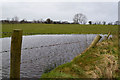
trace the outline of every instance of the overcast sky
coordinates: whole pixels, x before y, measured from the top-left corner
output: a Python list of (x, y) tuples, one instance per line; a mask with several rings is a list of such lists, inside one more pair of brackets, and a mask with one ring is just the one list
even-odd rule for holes
[(15, 16), (18, 16), (20, 20), (21, 19), (25, 19), (24, 18), (28, 20), (37, 20), (43, 18), (41, 19), (47, 20), (45, 19), (49, 18), (53, 20), (70, 21), (72, 21), (75, 14), (77, 13), (81, 13), (87, 16), (88, 20), (97, 21), (102, 21), (113, 22), (117, 20), (118, 20), (118, 2), (5, 2), (3, 3), (2, 4), (2, 19), (11, 18)]

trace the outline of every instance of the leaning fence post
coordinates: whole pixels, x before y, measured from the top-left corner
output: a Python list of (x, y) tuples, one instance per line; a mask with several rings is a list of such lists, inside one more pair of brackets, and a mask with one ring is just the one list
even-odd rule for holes
[(111, 34), (111, 32), (109, 32), (107, 36), (106, 35), (104, 40), (107, 40)]
[(10, 80), (16, 79), (14, 80), (20, 80), (20, 68), (21, 56), (21, 52), (22, 38), (22, 30), (16, 29), (14, 30), (13, 31), (11, 42), (11, 47), (10, 60)]
[(102, 37), (99, 35), (97, 35), (93, 41), (88, 48), (88, 49), (94, 47), (95, 47), (95, 46), (99, 41)]
[[(75, 57), (77, 57), (82, 54), (86, 52), (91, 48), (95, 47), (95, 46), (99, 41), (102, 37), (99, 35), (97, 35), (92, 42), (89, 47), (82, 52), (82, 53), (77, 56)], [(72, 61), (73, 61), (73, 60), (72, 59)]]

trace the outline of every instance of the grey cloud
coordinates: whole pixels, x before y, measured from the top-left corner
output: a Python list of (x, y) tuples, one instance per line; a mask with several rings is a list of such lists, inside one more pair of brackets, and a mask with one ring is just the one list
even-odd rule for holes
[(7, 17), (11, 18), (12, 17), (17, 16), (22, 19), (23, 18), (29, 19), (30, 20), (43, 18), (44, 19), (48, 18), (48, 17), (54, 20), (67, 20), (72, 21), (73, 16), (77, 13), (82, 13), (86, 15), (89, 21), (90, 20), (94, 20), (92, 21), (100, 20), (104, 20), (109, 22), (114, 21), (116, 21), (118, 17), (118, 13), (117, 9), (118, 7), (118, 3), (116, 2), (12, 2), (10, 3), (4, 3), (2, 7), (3, 19), (6, 19)]

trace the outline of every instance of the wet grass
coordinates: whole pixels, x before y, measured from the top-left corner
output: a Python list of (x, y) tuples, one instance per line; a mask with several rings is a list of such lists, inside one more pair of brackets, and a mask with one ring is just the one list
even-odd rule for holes
[[(22, 34), (27, 35), (43, 34), (105, 34), (110, 31), (113, 33), (119, 32), (118, 31), (118, 26), (110, 25), (87, 25), (71, 24), (2, 24), (2, 32), (8, 32), (12, 32), (13, 29), (22, 29), (24, 33)], [(11, 36), (11, 33), (3, 33), (2, 36), (2, 37), (6, 37)]]
[(97, 44), (95, 48), (92, 48), (85, 53), (82, 54), (77, 56), (70, 62), (59, 66), (50, 72), (43, 74), (41, 78), (115, 78), (119, 76), (117, 75), (119, 71), (118, 68), (118, 39), (116, 35), (114, 35), (112, 39), (106, 40), (101, 42)]

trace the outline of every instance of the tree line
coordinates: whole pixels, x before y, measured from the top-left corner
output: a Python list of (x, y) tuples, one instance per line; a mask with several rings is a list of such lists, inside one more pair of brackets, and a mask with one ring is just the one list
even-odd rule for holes
[(16, 24), (21, 23), (19, 24), (26, 23), (35, 23), (48, 24), (84, 24), (97, 25), (120, 25), (120, 21), (111, 22), (107, 23), (106, 21), (87, 21), (87, 17), (83, 14), (81, 13), (77, 13), (79, 14), (75, 14), (73, 18), (73, 22), (63, 21), (54, 21), (49, 18), (45, 20), (41, 19), (37, 20), (27, 21), (26, 19), (18, 20), (20, 19), (16, 16), (11, 19), (7, 18), (6, 20), (0, 20), (1, 23), (6, 24), (6, 23), (9, 24)]

